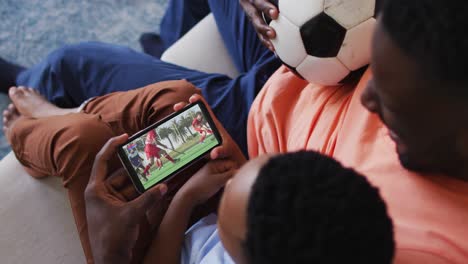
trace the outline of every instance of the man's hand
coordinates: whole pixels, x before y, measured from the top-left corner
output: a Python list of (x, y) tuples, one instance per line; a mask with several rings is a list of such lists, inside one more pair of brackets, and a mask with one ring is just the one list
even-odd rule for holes
[(120, 170), (109, 177), (108, 162), (116, 153), (117, 147), (125, 142), (129, 137), (125, 134), (118, 137), (113, 138), (108, 141), (97, 155), (93, 167), (89, 182), (85, 192), (86, 211), (87, 217), (89, 237), (95, 263), (130, 263), (132, 256), (131, 252), (137, 240), (138, 235), (139, 225), (146, 214), (155, 204), (159, 202), (167, 190), (167, 186), (163, 185), (159, 185), (153, 188), (131, 202), (126, 202), (114, 196), (107, 182), (110, 178), (121, 176), (124, 171)]
[(272, 4), (269, 0), (240, 0), (240, 4), (244, 10), (251, 21), (262, 43), (272, 51), (274, 51), (274, 47), (270, 40), (275, 38), (276, 34), (275, 30), (267, 25), (264, 20), (262, 16), (262, 12), (273, 20), (275, 20), (278, 18), (279, 12), (276, 6)]
[[(193, 94), (189, 99), (189, 103), (194, 103), (198, 101), (202, 101), (206, 106), (223, 140), (223, 145), (215, 148), (211, 151), (210, 156), (211, 160), (222, 159), (229, 159), (235, 162), (238, 167), (241, 167), (246, 161), (246, 159), (239, 147), (216, 117), (212, 111), (208, 104), (202, 96), (198, 94)], [(176, 112), (179, 111), (187, 105), (187, 102), (181, 102), (174, 105), (174, 109)]]
[(177, 194), (175, 199), (184, 199), (190, 202), (193, 207), (204, 203), (218, 192), (234, 174), (238, 168), (235, 162), (228, 160), (217, 160), (209, 162), (205, 165), (184, 184)]

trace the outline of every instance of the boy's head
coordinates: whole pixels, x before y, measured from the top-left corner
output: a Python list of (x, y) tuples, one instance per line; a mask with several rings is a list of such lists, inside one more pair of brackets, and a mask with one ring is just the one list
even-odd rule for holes
[(397, 151), (402, 165), (411, 170), (432, 172), (460, 176), (467, 173), (468, 149), (468, 37), (466, 30), (468, 26), (468, 0), (392, 0), (385, 2), (375, 32), (372, 47), (371, 65), (373, 72), (373, 79), (363, 94), (362, 101), (367, 108), (378, 115), (390, 130), (390, 135), (397, 145)]
[(219, 210), (218, 229), (224, 246), (236, 263), (269, 263), (391, 263), (394, 251), (393, 230), (392, 223), (387, 213), (385, 204), (379, 195), (378, 190), (370, 185), (366, 179), (350, 169), (346, 169), (332, 159), (313, 152), (300, 152), (276, 156), (264, 156), (249, 162), (240, 170), (226, 186)]

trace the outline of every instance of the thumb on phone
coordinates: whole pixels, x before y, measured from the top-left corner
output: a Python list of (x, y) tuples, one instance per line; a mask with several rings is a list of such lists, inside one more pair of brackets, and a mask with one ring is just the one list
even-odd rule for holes
[(108, 165), (107, 163), (116, 152), (119, 145), (124, 143), (128, 138), (128, 134), (125, 134), (109, 139), (96, 156), (93, 166), (90, 178), (90, 182), (102, 182), (108, 177), (107, 173)]

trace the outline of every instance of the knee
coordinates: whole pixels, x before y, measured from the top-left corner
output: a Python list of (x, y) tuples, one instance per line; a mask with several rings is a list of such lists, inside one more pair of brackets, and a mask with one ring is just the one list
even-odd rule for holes
[[(101, 44), (97, 42), (83, 42), (77, 44), (65, 45), (57, 49), (48, 55), (46, 59), (47, 65), (48, 63), (51, 68), (55, 69), (59, 68), (65, 65), (73, 65), (77, 64), (77, 62), (82, 60), (85, 54), (93, 54), (91, 53), (99, 54), (99, 49), (103, 48)], [(89, 57), (92, 58), (92, 56)]]
[(91, 115), (77, 115), (70, 119), (58, 134), (53, 149), (55, 163), (58, 175), (63, 177), (65, 181), (74, 177), (75, 175), (90, 172), (92, 165), (97, 154), (108, 140), (114, 136), (111, 128), (97, 116)]
[(171, 104), (171, 108), (174, 104), (181, 102), (188, 102), (189, 99), (192, 95), (197, 94), (201, 94), (201, 90), (197, 88), (192, 84), (184, 80), (182, 81), (178, 81), (178, 85), (174, 87), (170, 87), (169, 89), (169, 93), (171, 93), (168, 97), (169, 100)]
[(159, 119), (173, 112), (173, 108), (174, 104), (181, 102), (188, 102), (189, 97), (195, 94), (201, 94), (201, 91), (192, 84), (184, 80), (180, 81), (170, 81), (159, 83), (145, 87), (147, 93), (148, 99), (148, 107), (144, 111), (144, 113), (148, 119), (152, 119), (155, 121), (154, 119)]
[[(161, 83), (162, 87), (156, 94), (153, 94), (152, 99), (153, 105), (154, 107), (161, 106), (161, 102), (158, 103), (157, 101), (164, 101), (168, 105), (169, 105), (171, 109), (173, 105), (180, 102), (187, 102), (190, 97), (195, 94), (201, 94), (201, 91), (192, 84), (184, 80), (178, 81), (170, 81)], [(163, 100), (159, 99), (164, 98)]]
[(99, 116), (93, 115), (79, 115), (70, 120), (69, 120), (60, 135), (60, 141), (65, 143), (64, 146), (70, 147), (78, 153), (84, 152), (87, 153), (96, 153), (100, 150), (107, 140), (109, 140), (113, 135), (112, 131), (108, 124), (102, 121)]

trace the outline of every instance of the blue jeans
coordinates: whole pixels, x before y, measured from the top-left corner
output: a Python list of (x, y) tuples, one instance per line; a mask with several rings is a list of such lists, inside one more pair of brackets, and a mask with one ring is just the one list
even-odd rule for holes
[[(107, 94), (113, 92), (131, 90), (161, 81), (185, 79), (201, 89), (204, 96), (218, 118), (239, 145), (243, 151), (247, 154), (246, 126), (249, 109), (255, 97), (266, 81), (280, 65), (280, 61), (266, 48), (260, 42), (254, 29), (237, 1), (229, 0), (207, 0), (203, 1), (181, 0), (173, 0), (163, 20), (168, 21), (173, 16), (181, 16), (189, 10), (196, 10), (202, 2), (213, 13), (227, 48), (233, 60), (241, 75), (234, 79), (224, 75), (206, 73), (182, 67), (156, 59), (148, 55), (120, 46), (94, 42), (65, 46), (51, 53), (41, 62), (20, 74), (17, 78), (17, 84), (31, 87), (36, 89), (49, 100), (58, 106), (67, 108), (76, 107), (89, 98)], [(172, 35), (173, 41), (175, 36), (182, 34), (202, 17), (201, 15), (196, 19), (191, 18), (189, 22), (184, 21), (162, 24), (161, 32), (177, 31), (168, 27), (183, 28)], [(165, 37), (163, 41), (172, 41)], [(183, 5), (188, 8), (177, 8)]]

